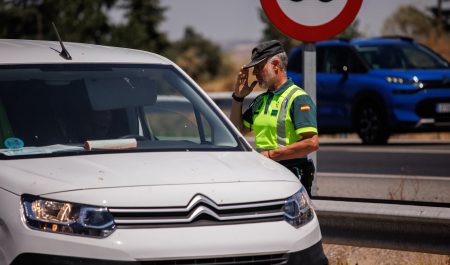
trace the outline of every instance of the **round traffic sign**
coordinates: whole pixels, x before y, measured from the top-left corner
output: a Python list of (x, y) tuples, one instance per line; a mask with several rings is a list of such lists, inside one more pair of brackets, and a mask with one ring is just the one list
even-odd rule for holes
[(286, 35), (290, 37), (298, 40), (310, 42), (324, 40), (328, 39), (342, 32), (349, 26), (356, 16), (362, 4), (362, 0), (270, 0), (261, 0), (262, 7), (268, 18), (276, 28)]

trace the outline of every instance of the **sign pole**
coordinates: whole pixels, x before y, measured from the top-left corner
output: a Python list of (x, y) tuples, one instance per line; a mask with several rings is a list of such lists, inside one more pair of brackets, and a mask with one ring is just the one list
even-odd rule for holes
[[(303, 55), (302, 57), (303, 59), (302, 65), (303, 63), (303, 88), (310, 96), (313, 101), (317, 107), (316, 92), (316, 46), (314, 42), (304, 42)], [(311, 192), (313, 196), (317, 195), (317, 177), (315, 177), (313, 181)], [(312, 152), (309, 156), (313, 161), (316, 167), (316, 173), (318, 168), (317, 157), (317, 152)]]
[(303, 57), (303, 77), (304, 75), (303, 82), (303, 87), (305, 91), (309, 94), (312, 100), (316, 103), (316, 46), (314, 42), (304, 42)]

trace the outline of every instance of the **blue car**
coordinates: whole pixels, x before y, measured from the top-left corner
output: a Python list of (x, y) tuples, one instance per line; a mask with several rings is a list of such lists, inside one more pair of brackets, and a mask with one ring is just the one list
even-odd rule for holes
[[(324, 134), (333, 133), (357, 132), (364, 144), (385, 144), (392, 133), (450, 131), (450, 71), (449, 62), (427, 47), (416, 42), (412, 39), (401, 37), (387, 37), (381, 38), (348, 41), (342, 40), (330, 40), (316, 43), (317, 69), (317, 88), (318, 124), (320, 133)], [(302, 86), (302, 45), (291, 51), (289, 55), (288, 74), (296, 84)]]

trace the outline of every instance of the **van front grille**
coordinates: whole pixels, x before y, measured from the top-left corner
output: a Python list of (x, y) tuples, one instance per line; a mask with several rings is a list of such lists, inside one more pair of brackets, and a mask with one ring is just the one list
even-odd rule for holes
[(184, 207), (171, 207), (167, 208), (163, 207), (141, 208), (108, 208), (114, 218), (114, 221), (118, 228), (131, 228), (167, 226), (196, 226), (225, 224), (248, 223), (283, 220), (284, 216), (283, 207), (286, 201), (282, 200), (261, 202), (256, 203), (236, 204), (218, 205), (210, 199), (203, 195), (198, 194)]

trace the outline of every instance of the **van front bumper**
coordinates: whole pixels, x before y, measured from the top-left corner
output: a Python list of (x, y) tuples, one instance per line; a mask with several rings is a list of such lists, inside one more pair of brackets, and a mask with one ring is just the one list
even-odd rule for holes
[(232, 264), (274, 264), (297, 265), (305, 264), (312, 265), (328, 265), (328, 260), (324, 254), (321, 240), (309, 248), (296, 252), (281, 254), (247, 256), (227, 257), (219, 257), (203, 259), (162, 260), (136, 261), (121, 261), (79, 258), (75, 257), (70, 257), (28, 253), (19, 255), (13, 262), (12, 265), (42, 264), (51, 265), (71, 265), (75, 264), (92, 265), (140, 265), (195, 264), (199, 265), (204, 264), (219, 264), (223, 265)]

